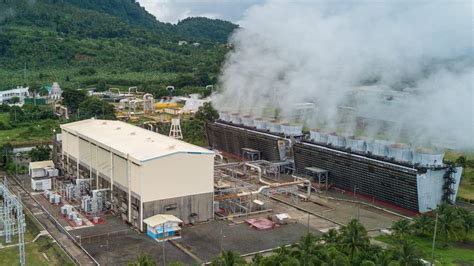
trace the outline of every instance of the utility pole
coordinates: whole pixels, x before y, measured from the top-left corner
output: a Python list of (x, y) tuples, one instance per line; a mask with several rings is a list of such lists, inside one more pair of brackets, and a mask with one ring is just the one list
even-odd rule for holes
[(435, 245), (437, 229), (437, 226), (439, 214), (437, 210), (436, 213), (435, 224), (433, 236), (432, 249), (432, 254), (431, 265), (434, 265), (435, 253)]
[[(357, 220), (360, 220), (360, 204), (359, 202), (355, 203), (357, 204)], [(357, 187), (358, 186), (354, 185), (353, 197), (354, 203), (356, 200), (356, 193)]]
[(163, 223), (163, 230), (162, 235), (163, 233), (163, 239), (162, 243), (163, 243), (162, 247), (163, 251), (162, 249), (163, 255), (163, 264), (164, 266), (166, 265), (165, 254), (165, 223)]
[(310, 222), (310, 215), (308, 212), (307, 223), (307, 232), (309, 235), (310, 230), (310, 226), (309, 228)]

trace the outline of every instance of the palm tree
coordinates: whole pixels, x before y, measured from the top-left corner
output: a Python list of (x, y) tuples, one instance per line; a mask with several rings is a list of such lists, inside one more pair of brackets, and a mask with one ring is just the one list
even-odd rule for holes
[(272, 265), (282, 265), (280, 266), (287, 265), (299, 265), (299, 263), (298, 259), (293, 256), (292, 255), (293, 250), (290, 249), (283, 245), (278, 249), (276, 256), (273, 259)]
[(464, 208), (458, 207), (456, 210), (457, 214), (462, 220), (464, 222), (462, 222), (464, 230), (464, 235), (463, 239), (466, 240), (470, 233), (474, 228), (474, 214)]
[(257, 253), (257, 255), (256, 253), (252, 259), (252, 264), (250, 265), (254, 265), (257, 266), (262, 264), (262, 261), (264, 257), (259, 253)]
[(291, 256), (299, 260), (302, 265), (307, 265), (316, 264), (319, 260), (317, 257), (317, 252), (318, 254), (319, 247), (317, 243), (319, 238), (310, 233), (302, 236), (299, 242), (295, 244), (293, 251), (291, 252)]
[(324, 262), (320, 265), (329, 266), (346, 266), (350, 265), (349, 259), (348, 259), (346, 255), (337, 250), (335, 246), (331, 246), (324, 250), (321, 258)]
[(218, 266), (235, 266), (244, 265), (246, 264), (245, 260), (237, 253), (229, 250), (227, 251), (223, 251), (220, 256), (216, 258), (213, 260), (211, 265)]
[(391, 228), (393, 236), (397, 239), (400, 240), (404, 240), (408, 236), (411, 234), (411, 225), (409, 220), (407, 219), (401, 219), (394, 223), (393, 223)]
[(417, 248), (414, 242), (404, 240), (406, 241), (401, 241), (394, 251), (393, 253), (394, 255), (394, 259), (397, 260), (400, 266), (409, 266), (422, 265), (421, 261), (420, 260), (420, 253)]
[(343, 250), (348, 254), (351, 261), (359, 254), (363, 252), (368, 248), (370, 244), (366, 229), (364, 227), (357, 219), (352, 219), (347, 225), (341, 229), (341, 238), (340, 242)]
[(438, 230), (443, 237), (444, 235), (444, 242), (446, 246), (449, 240), (453, 240), (455, 241), (461, 239), (464, 230), (463, 225), (463, 220), (458, 214), (455, 208), (444, 204), (438, 208), (439, 215), (438, 220)]
[(322, 240), (327, 244), (337, 244), (340, 238), (339, 234), (336, 229), (332, 228), (329, 230), (324, 234), (323, 233)]
[(432, 217), (425, 214), (423, 214), (415, 218), (415, 222), (413, 226), (416, 233), (421, 236), (425, 236), (430, 234), (433, 230), (434, 223), (434, 219)]
[(155, 260), (149, 255), (147, 254), (142, 254), (137, 257), (136, 261), (128, 264), (130, 266), (155, 266), (156, 264)]

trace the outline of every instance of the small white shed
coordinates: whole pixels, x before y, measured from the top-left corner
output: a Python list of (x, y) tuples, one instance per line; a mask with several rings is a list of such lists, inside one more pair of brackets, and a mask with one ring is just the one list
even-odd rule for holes
[(53, 161), (49, 160), (45, 161), (29, 162), (29, 173), (30, 177), (34, 178), (47, 177), (57, 176), (57, 169), (55, 169), (55, 165), (54, 165)]
[(147, 235), (159, 242), (181, 238), (181, 227), (179, 226), (183, 221), (173, 215), (162, 214), (158, 214), (145, 219), (143, 221), (147, 226)]

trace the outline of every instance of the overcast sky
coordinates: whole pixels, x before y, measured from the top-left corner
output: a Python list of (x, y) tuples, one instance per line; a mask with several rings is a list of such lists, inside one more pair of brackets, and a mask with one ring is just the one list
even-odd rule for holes
[(216, 18), (230, 21), (238, 23), (247, 9), (256, 4), (264, 2), (264, 0), (139, 0), (140, 4), (146, 8), (151, 13), (160, 21), (165, 22), (177, 23), (178, 21), (188, 17), (202, 16), (212, 18)]

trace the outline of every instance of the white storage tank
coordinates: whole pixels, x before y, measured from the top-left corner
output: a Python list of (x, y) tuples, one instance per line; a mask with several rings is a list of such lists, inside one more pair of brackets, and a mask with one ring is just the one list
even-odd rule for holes
[(393, 158), (398, 161), (405, 162), (411, 162), (413, 159), (413, 154), (411, 148), (407, 144), (401, 143), (394, 143), (396, 144), (391, 144), (389, 147), (389, 157)]
[(345, 147), (346, 145), (345, 137), (343, 136), (338, 135), (338, 134), (334, 132), (332, 133), (327, 135), (328, 139), (328, 141), (327, 143), (333, 146), (338, 147)]
[(436, 149), (426, 148), (417, 148), (413, 153), (413, 162), (418, 164), (422, 166), (443, 166), (444, 152), (441, 151)]

